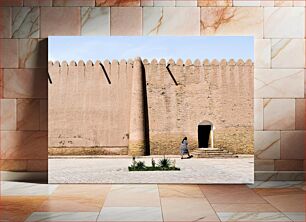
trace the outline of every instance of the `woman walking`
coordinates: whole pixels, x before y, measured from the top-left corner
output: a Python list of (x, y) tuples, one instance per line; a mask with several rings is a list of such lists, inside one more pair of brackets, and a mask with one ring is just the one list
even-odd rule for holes
[(192, 158), (193, 156), (189, 154), (188, 145), (187, 137), (184, 137), (181, 143), (180, 147), (181, 159), (185, 158), (184, 157), (184, 154), (186, 154), (189, 156), (186, 158)]

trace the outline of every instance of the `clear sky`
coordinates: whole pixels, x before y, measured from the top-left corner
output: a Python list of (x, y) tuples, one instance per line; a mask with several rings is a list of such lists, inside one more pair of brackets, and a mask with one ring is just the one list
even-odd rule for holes
[(94, 62), (98, 60), (128, 59), (132, 59), (139, 56), (143, 59), (151, 60), (155, 58), (158, 60), (162, 58), (167, 59), (171, 58), (175, 60), (179, 58), (185, 60), (189, 58), (193, 61), (196, 59), (204, 60), (202, 59), (230, 59), (232, 58), (236, 60), (241, 59), (245, 60), (249, 59), (253, 60), (254, 39), (250, 36), (216, 36), (212, 37), (196, 36), (189, 37), (167, 36), (150, 37), (144, 36), (111, 36), (104, 37), (100, 36), (95, 37), (75, 36), (50, 36), (48, 44), (48, 57), (49, 61), (61, 61), (65, 60), (68, 62), (72, 60), (85, 60), (83, 61), (91, 60)]

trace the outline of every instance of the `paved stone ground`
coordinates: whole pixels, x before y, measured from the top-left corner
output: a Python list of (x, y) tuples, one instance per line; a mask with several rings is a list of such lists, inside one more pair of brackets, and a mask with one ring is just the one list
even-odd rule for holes
[[(176, 161), (176, 166), (180, 167), (181, 171), (160, 171), (130, 172), (128, 171), (128, 167), (132, 162), (132, 158), (84, 158), (80, 157), (71, 159), (73, 158), (55, 158), (49, 159), (49, 183), (177, 183), (190, 184), (194, 183), (198, 184), (207, 183), (217, 184), (215, 183), (250, 184), (254, 182), (254, 158), (250, 157), (226, 159), (197, 159), (195, 158), (182, 160), (178, 157), (172, 157), (171, 159)], [(151, 165), (151, 157), (137, 158), (137, 160), (145, 161), (147, 165)], [(155, 156), (156, 163), (161, 156), (157, 157)]]

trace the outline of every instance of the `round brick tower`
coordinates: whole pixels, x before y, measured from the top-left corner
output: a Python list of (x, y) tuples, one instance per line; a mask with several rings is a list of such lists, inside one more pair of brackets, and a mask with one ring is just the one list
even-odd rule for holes
[(145, 85), (144, 83), (145, 79), (145, 75), (141, 58), (137, 57), (134, 61), (133, 68), (132, 79), (131, 102), (130, 119), (129, 134), (129, 138), (128, 151), (129, 155), (138, 156), (142, 156), (146, 154), (146, 131), (145, 126), (146, 128), (145, 119)]

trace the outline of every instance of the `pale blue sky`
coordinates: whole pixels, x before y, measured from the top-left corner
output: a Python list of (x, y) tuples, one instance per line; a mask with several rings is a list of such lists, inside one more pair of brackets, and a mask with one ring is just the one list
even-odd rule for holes
[(154, 58), (159, 59), (163, 58), (176, 60), (179, 58), (185, 60), (189, 58), (193, 61), (196, 59), (219, 59), (241, 59), (245, 60), (249, 59), (253, 60), (254, 39), (250, 36), (223, 36), (213, 37), (195, 36), (189, 37), (167, 36), (150, 37), (144, 36), (114, 36), (108, 37), (60, 36), (50, 36), (48, 43), (48, 59), (51, 61), (57, 61), (85, 60), (83, 61), (91, 60), (94, 62), (98, 60), (128, 59), (132, 59), (139, 56), (143, 59), (151, 60)]

